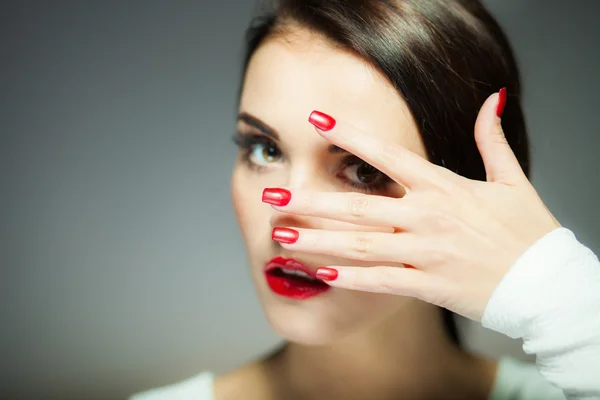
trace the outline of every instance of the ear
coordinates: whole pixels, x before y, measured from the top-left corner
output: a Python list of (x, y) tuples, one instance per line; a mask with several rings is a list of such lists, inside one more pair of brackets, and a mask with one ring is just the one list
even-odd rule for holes
[(505, 137), (501, 123), (501, 118), (506, 100), (506, 89), (501, 89), (500, 92), (491, 95), (484, 103), (479, 113), (475, 126), (475, 140), (483, 160), (486, 172), (488, 182), (493, 182), (504, 183), (510, 185), (514, 185), (521, 181), (524, 174), (513, 151), (510, 147)]

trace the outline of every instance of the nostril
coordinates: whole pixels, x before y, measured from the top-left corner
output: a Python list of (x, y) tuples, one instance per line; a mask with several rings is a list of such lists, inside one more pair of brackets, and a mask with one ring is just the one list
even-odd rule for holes
[(295, 228), (316, 229), (321, 227), (316, 225), (314, 219), (313, 219), (311, 223), (311, 218), (292, 214), (285, 213), (285, 212), (273, 209), (273, 213), (271, 216), (269, 221), (272, 228), (281, 227)]

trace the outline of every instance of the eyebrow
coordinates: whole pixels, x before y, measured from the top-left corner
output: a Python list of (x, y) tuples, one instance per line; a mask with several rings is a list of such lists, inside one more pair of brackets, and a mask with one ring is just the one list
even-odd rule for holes
[[(241, 112), (238, 116), (237, 120), (246, 124), (258, 130), (262, 133), (276, 140), (280, 140), (277, 131), (262, 121), (260, 119), (245, 112)], [(333, 154), (342, 154), (349, 153), (348, 151), (336, 145), (332, 144), (328, 146), (328, 153)]]
[(258, 130), (262, 133), (274, 139), (279, 140), (279, 136), (276, 130), (272, 128), (265, 123), (259, 119), (247, 113), (243, 112), (238, 115), (237, 120), (243, 122), (248, 125)]

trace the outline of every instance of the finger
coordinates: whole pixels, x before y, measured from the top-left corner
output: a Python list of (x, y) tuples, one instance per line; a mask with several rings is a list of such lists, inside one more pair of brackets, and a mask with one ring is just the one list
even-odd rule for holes
[(403, 233), (360, 232), (346, 231), (334, 231), (328, 230), (275, 227), (271, 237), (285, 248), (290, 250), (316, 254), (323, 254), (348, 259), (373, 262), (386, 262), (403, 263), (413, 265), (420, 263), (415, 257), (422, 257), (425, 253), (424, 248), (414, 234)]
[(282, 188), (268, 188), (263, 191), (263, 201), (270, 204), (277, 210), (292, 214), (317, 217), (352, 223), (359, 225), (401, 228), (405, 230), (409, 229), (419, 222), (419, 212), (406, 201), (400, 199), (387, 197), (348, 192), (316, 192), (297, 190), (292, 191)]
[(354, 290), (377, 293), (382, 293), (407, 296), (419, 298), (426, 292), (429, 285), (428, 278), (425, 272), (412, 268), (392, 267), (386, 266), (364, 267), (332, 266), (318, 268), (316, 273), (317, 277), (323, 280), (331, 286), (347, 289)]
[(494, 94), (489, 97), (483, 105), (479, 113), (475, 126), (475, 139), (486, 169), (487, 181), (492, 182), (496, 182), (514, 185), (518, 183), (524, 175), (519, 163), (504, 134), (501, 123), (501, 116), (503, 112), (506, 101), (506, 89), (501, 89), (499, 93)]
[(415, 189), (420, 186), (437, 186), (442, 177), (437, 171), (438, 167), (420, 156), (404, 147), (381, 140), (375, 135), (370, 135), (341, 120), (337, 121), (329, 115), (314, 110), (309, 117), (309, 122), (315, 126), (317, 132), (327, 140), (339, 147), (355, 155), (387, 175), (393, 180), (408, 189)]

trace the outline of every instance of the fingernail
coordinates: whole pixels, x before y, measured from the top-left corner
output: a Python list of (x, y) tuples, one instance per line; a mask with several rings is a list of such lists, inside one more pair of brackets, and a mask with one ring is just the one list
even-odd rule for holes
[(498, 101), (496, 112), (497, 117), (500, 118), (502, 117), (505, 107), (507, 99), (507, 93), (506, 88), (502, 88), (499, 92)]
[(336, 124), (335, 119), (328, 115), (318, 111), (313, 111), (310, 115), (308, 120), (312, 124), (323, 131), (328, 131), (334, 128)]
[(291, 192), (285, 189), (277, 188), (264, 188), (262, 196), (262, 202), (270, 204), (277, 206), (285, 206), (290, 202), (291, 198)]
[(338, 271), (334, 269), (325, 267), (321, 267), (317, 269), (316, 273), (316, 277), (319, 279), (327, 281), (332, 281), (338, 278)]
[(286, 244), (293, 244), (298, 240), (299, 236), (299, 232), (293, 229), (287, 228), (274, 228), (272, 232), (272, 239), (275, 241)]

